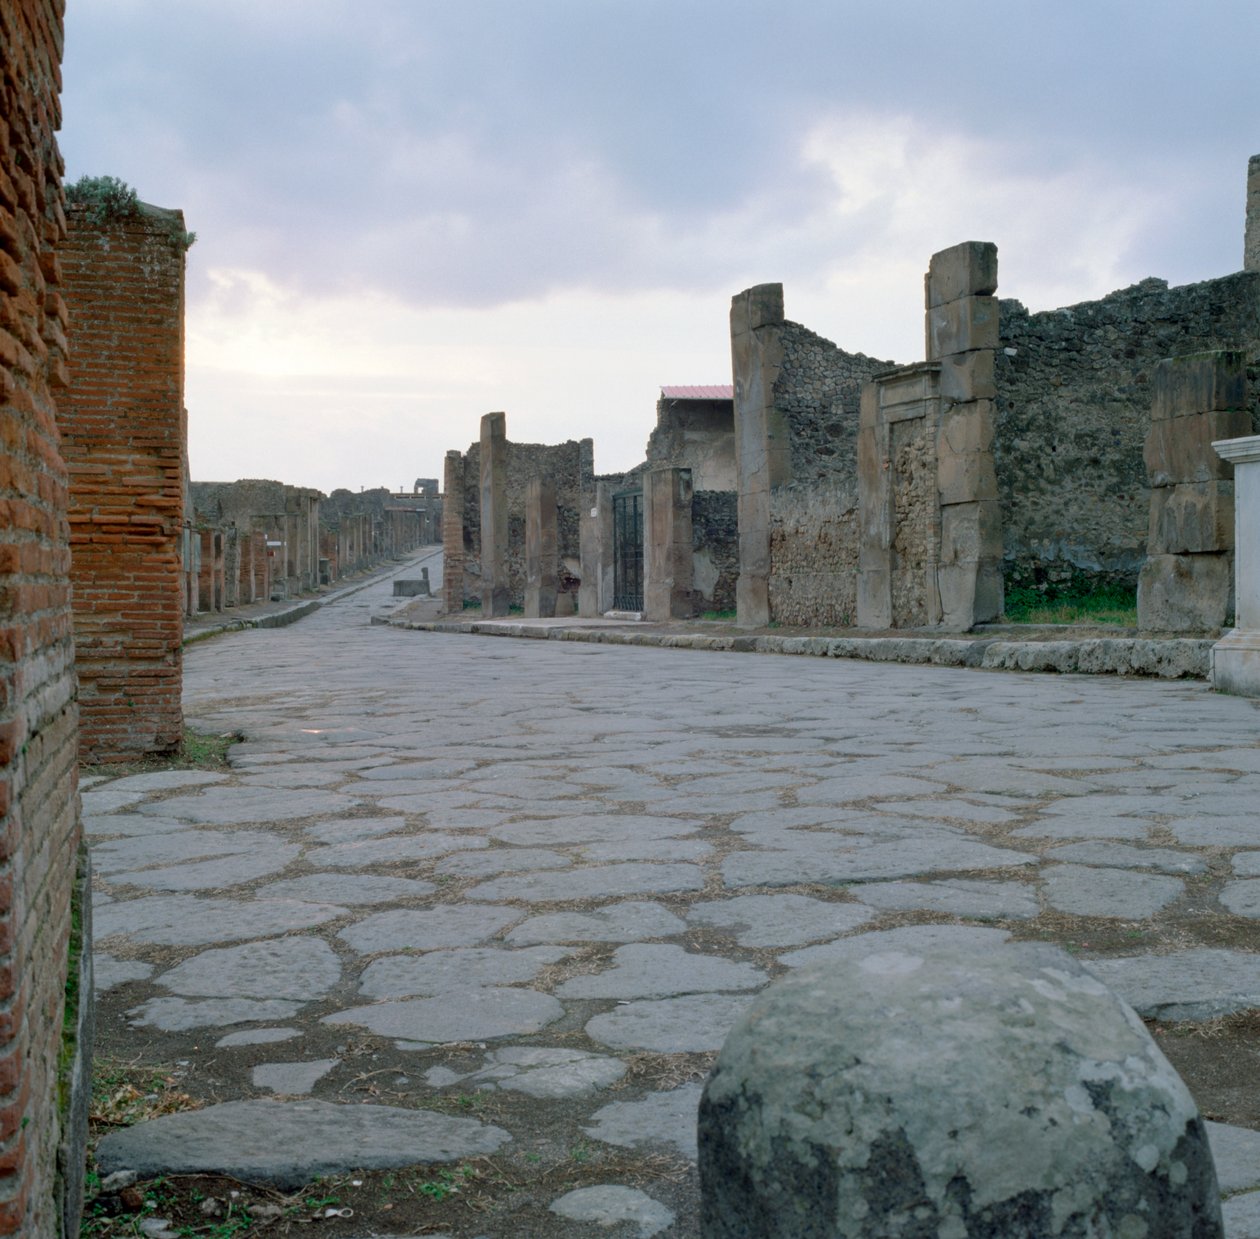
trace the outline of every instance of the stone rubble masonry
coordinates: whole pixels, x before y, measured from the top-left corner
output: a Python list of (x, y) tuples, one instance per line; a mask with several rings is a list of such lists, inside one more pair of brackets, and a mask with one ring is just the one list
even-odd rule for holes
[(688, 469), (665, 468), (649, 470), (644, 476), (644, 612), (646, 620), (658, 622), (692, 618), (695, 613), (693, 581), (692, 474)]
[(1247, 179), (1243, 271), (1260, 272), (1260, 155), (1253, 155), (1249, 161)]
[(557, 606), (557, 506), (554, 480), (535, 476), (526, 487), (525, 535), (526, 578), (524, 608), (525, 618), (555, 618)]
[(737, 488), (733, 428), (733, 401), (726, 399), (684, 399), (661, 396), (657, 404), (657, 420), (648, 442), (646, 456), (650, 468), (671, 467), (691, 469), (695, 490), (734, 492)]
[(65, 234), (61, 163), (54, 135), (60, 124), (59, 92), (63, 7), (59, 0), (12, 0), (0, 7), (0, 508), (0, 894), (0, 1234), (35, 1239), (77, 1234), (83, 1166), (73, 1155), (75, 1129), (86, 1117), (61, 1109), (58, 1076), (80, 829), (76, 783), (76, 721), (67, 472), (61, 453), (55, 401), (67, 382), (67, 320), (56, 248)]
[[(58, 401), (58, 419), (70, 480), (69, 513), (77, 670), (80, 688), (80, 755), (88, 762), (124, 761), (173, 750), (181, 741), (183, 721), (181, 708), (183, 595), (181, 545), (187, 436), (183, 399), (185, 246), (183, 214), (142, 205), (136, 214), (96, 222), (87, 205), (69, 207), (68, 235), (59, 252), (70, 314), (71, 384)], [(221, 571), (221, 564), (203, 553), (202, 577)]]
[(1146, 561), (1138, 580), (1138, 624), (1144, 631), (1202, 631), (1221, 627), (1231, 609), (1233, 596), (1234, 495), (1233, 466), (1213, 450), (1212, 441), (1248, 436), (1252, 419), (1247, 407), (1246, 356), (1239, 351), (1217, 350), (1162, 360), (1152, 371), (1151, 411), (1144, 456), (1151, 487)]
[(1214, 448), (1235, 469), (1235, 590), (1236, 608), (1235, 627), (1214, 645), (1212, 652), (1212, 683), (1217, 690), (1243, 696), (1260, 697), (1260, 436), (1245, 436), (1215, 443)]
[[(739, 574), (737, 496), (733, 490), (714, 491), (694, 490), (692, 498), (692, 571), (697, 611), (734, 612), (736, 608), (736, 583)], [(773, 539), (780, 527), (776, 520), (772, 537), (772, 560), (775, 550)]]

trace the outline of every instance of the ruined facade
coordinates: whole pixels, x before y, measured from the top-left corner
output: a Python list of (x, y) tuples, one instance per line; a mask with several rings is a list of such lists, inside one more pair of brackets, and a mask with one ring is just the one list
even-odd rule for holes
[(183, 400), (185, 233), (182, 214), (141, 205), (114, 216), (86, 204), (74, 204), (68, 212), (68, 234), (60, 253), (71, 320), (72, 382), (57, 404), (70, 482), (70, 521), (77, 672), (80, 686), (80, 752), (86, 761), (118, 761), (175, 750), (182, 737), (182, 670), (184, 477), (187, 459), (187, 426)]
[(62, 167), (54, 136), (60, 122), (59, 96), (62, 7), (58, 0), (15, 0), (0, 9), (0, 340), (0, 595), (0, 952), (0, 1234), (42, 1239), (78, 1234), (90, 1068), (91, 974), (85, 861), (81, 861), (76, 776), (77, 745), (67, 475), (60, 448), (56, 404), (68, 381), (66, 315), (57, 250), (64, 234)]

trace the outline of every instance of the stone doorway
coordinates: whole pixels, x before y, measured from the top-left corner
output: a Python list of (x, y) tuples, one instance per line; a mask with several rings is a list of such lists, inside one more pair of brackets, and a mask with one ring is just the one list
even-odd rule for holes
[(643, 607), (643, 508), (641, 491), (617, 493), (613, 497), (614, 552), (614, 609), (620, 611), (641, 611)]

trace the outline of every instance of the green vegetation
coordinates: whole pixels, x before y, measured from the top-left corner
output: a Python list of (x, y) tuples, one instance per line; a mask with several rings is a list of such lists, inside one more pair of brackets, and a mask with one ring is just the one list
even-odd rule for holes
[(1028, 587), (1010, 589), (1005, 597), (1005, 617), (1008, 622), (1023, 624), (1064, 624), (1137, 626), (1136, 590), (1116, 586), (1088, 590), (1078, 587), (1059, 590)]
[(190, 769), (229, 770), (228, 754), (231, 746), (245, 738), (238, 731), (210, 735), (185, 728), (179, 744), (172, 752), (132, 762), (80, 766), (80, 775), (112, 778), (158, 770)]
[[(135, 217), (141, 213), (141, 204), (136, 191), (121, 179), (110, 176), (83, 176), (65, 188), (67, 203), (86, 207), (86, 219), (96, 226), (104, 226), (117, 221)], [(179, 247), (186, 251), (196, 242), (196, 232), (172, 228), (172, 238)]]
[(700, 618), (704, 620), (710, 621), (733, 622), (737, 617), (737, 613), (735, 609), (729, 610), (713, 610), (703, 612)]

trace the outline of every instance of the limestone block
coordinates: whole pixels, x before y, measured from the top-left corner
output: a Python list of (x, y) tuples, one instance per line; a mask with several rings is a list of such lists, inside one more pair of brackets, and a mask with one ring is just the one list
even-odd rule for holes
[(985, 349), (995, 349), (999, 341), (999, 311), (997, 298), (989, 296), (968, 297), (930, 308), (927, 312), (927, 337), (928, 359), (933, 360), (952, 354)]
[(858, 627), (881, 630), (892, 628), (892, 599), (891, 570), (885, 566), (864, 566), (859, 569), (857, 585), (857, 607)]
[(1148, 538), (1148, 555), (1212, 552), (1231, 549), (1234, 541), (1234, 483), (1226, 481), (1206, 481), (1154, 488), (1151, 493)]
[(1003, 581), (1000, 561), (994, 559), (939, 564), (937, 570), (937, 587), (940, 604), (939, 625), (950, 631), (969, 631), (975, 624), (996, 619), (1001, 615), (1003, 607)]
[(998, 257), (996, 244), (989, 242), (967, 241), (934, 254), (930, 261), (926, 284), (928, 309), (965, 297), (991, 295), (996, 291), (998, 279)]
[(996, 398), (996, 391), (993, 350), (986, 350), (975, 352), (948, 355), (940, 360), (940, 395), (945, 402)]
[(880, 405), (880, 385), (874, 381), (868, 381), (861, 387), (859, 415), (859, 432), (875, 429), (879, 421)]
[(1212, 647), (1211, 682), (1216, 691), (1235, 695), (1260, 698), (1260, 633), (1233, 630)]
[(732, 297), (731, 320), (732, 336), (762, 327), (782, 323), (784, 319), (784, 306), (783, 287), (781, 283), (769, 283), (751, 287)]
[(987, 452), (991, 451), (994, 434), (994, 404), (992, 400), (975, 400), (946, 407), (941, 414), (938, 436), (938, 450), (942, 455)]
[(1130, 1008), (1059, 947), (1024, 942), (978, 951), (953, 946), (895, 947), (800, 969), (763, 993), (735, 1025), (705, 1086), (698, 1112), (702, 1239), (818, 1235), (866, 1239), (896, 1235), (963, 1235), (988, 1239), (1042, 1239), (1050, 1235), (1222, 1235), (1218, 1185), (1204, 1124), (1187, 1089)]
[(558, 517), (555, 480), (551, 478), (533, 477), (527, 484), (525, 502), (525, 557), (526, 577), (524, 599), (524, 612), (527, 618), (553, 618), (556, 613), (558, 581), (557, 531)]
[(1152, 375), (1152, 418), (1158, 420), (1208, 411), (1245, 408), (1247, 394), (1245, 353), (1233, 350), (1214, 350), (1164, 359), (1157, 364)]
[(1233, 467), (1213, 450), (1211, 444), (1215, 441), (1251, 435), (1251, 413), (1241, 409), (1213, 411), (1152, 421), (1146, 437), (1144, 455), (1150, 485), (1164, 488), (1178, 483), (1229, 479), (1233, 477)]
[(1248, 170), (1243, 269), (1247, 271), (1260, 272), (1260, 155), (1253, 155), (1249, 161)]
[(987, 451), (956, 453), (948, 452), (938, 453), (938, 488), (940, 503), (944, 505), (964, 503), (977, 500), (993, 500), (998, 498), (996, 476), (992, 453)]
[(510, 606), (510, 590), (508, 578), (508, 528), (506, 415), (502, 412), (492, 412), (482, 416), (480, 430), (480, 490), (482, 615), (487, 618), (507, 616)]
[(944, 564), (1002, 558), (1003, 546), (1001, 510), (997, 500), (984, 500), (943, 506), (941, 510), (941, 534), (940, 561)]
[(1232, 556), (1225, 552), (1213, 554), (1152, 555), (1140, 570), (1137, 596), (1139, 628), (1145, 631), (1166, 632), (1200, 632), (1218, 629), (1224, 624), (1232, 598)]

